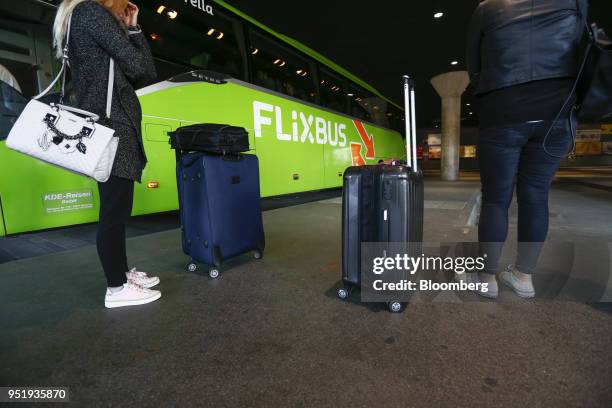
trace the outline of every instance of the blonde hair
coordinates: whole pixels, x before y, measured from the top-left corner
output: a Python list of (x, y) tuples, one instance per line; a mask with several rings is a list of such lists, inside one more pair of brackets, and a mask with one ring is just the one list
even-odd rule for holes
[(75, 7), (79, 4), (89, 0), (63, 0), (59, 6), (56, 15), (53, 27), (53, 45), (55, 49), (55, 56), (59, 59), (61, 59), (63, 55), (63, 49), (66, 32), (69, 19)]
[[(53, 45), (55, 49), (55, 56), (59, 59), (61, 59), (63, 55), (63, 48), (69, 19), (76, 6), (86, 1), (91, 1), (89, 0), (63, 0), (59, 6), (56, 15), (53, 26)], [(114, 0), (94, 0), (98, 3), (107, 8), (111, 8)], [(124, 24), (113, 14), (120, 23), (120, 24), (124, 29)]]

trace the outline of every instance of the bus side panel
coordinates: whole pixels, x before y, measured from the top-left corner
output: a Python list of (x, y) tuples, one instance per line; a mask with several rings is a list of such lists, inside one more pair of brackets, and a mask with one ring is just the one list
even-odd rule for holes
[[(143, 174), (142, 184), (136, 184), (133, 216), (178, 209), (176, 189), (174, 152), (169, 148), (167, 132), (179, 126), (194, 123), (226, 123), (244, 127), (250, 132), (250, 143), (254, 153), (259, 156), (262, 197), (341, 186), (341, 172), (361, 157), (366, 164), (376, 163), (379, 158), (404, 157), (403, 141), (398, 133), (367, 124), (362, 125), (375, 147), (375, 158), (367, 158), (368, 150), (364, 138), (351, 118), (329, 112), (240, 84), (217, 85), (206, 83), (191, 83), (151, 93), (140, 98), (143, 108), (143, 138), (149, 162)], [(8, 170), (0, 182), (4, 221), (0, 231), (3, 235), (98, 221), (99, 200), (96, 182), (92, 180), (7, 149), (4, 142), (0, 142), (0, 161)]]
[(2, 209), (2, 198), (1, 189), (0, 191), (0, 237), (3, 237), (7, 235), (6, 232), (4, 225), (5, 224), (4, 219), (4, 215)]
[(178, 208), (178, 201), (175, 170), (176, 166), (175, 151), (170, 149), (168, 132), (172, 131), (181, 125), (180, 121), (143, 116), (142, 126), (143, 140), (148, 161), (142, 175), (142, 183), (135, 183), (134, 202), (132, 215), (138, 215), (175, 210)]
[[(378, 159), (392, 157), (403, 157), (403, 143), (399, 133), (360, 122), (362, 131), (351, 118), (326, 111), (266, 92), (236, 83), (229, 83), (221, 85), (197, 82), (161, 90), (140, 97), (145, 116), (179, 118), (183, 124), (196, 123), (225, 123), (246, 128), (249, 132), (251, 147), (259, 158), (262, 196), (272, 196), (342, 186), (341, 173), (354, 162), (355, 151), (368, 164), (376, 163)], [(365, 145), (369, 142), (375, 145), (370, 149)], [(159, 164), (150, 162), (149, 167)]]
[(343, 183), (343, 175), (346, 168), (352, 164), (352, 160), (350, 144), (349, 145), (341, 148), (328, 145), (325, 146), (325, 155), (324, 159), (325, 173), (325, 188), (333, 188), (342, 187)]
[[(255, 147), (260, 163), (261, 190), (263, 196), (272, 196), (319, 189), (323, 188), (325, 174), (323, 165), (324, 155), (324, 143), (325, 135), (316, 131), (316, 120), (317, 113), (315, 109), (265, 93), (255, 93), (250, 89), (249, 95), (245, 97), (245, 109), (251, 131), (255, 137)], [(302, 114), (309, 123), (310, 131), (303, 134), (299, 125)], [(319, 118), (320, 128), (324, 129), (326, 122)]]
[(11, 150), (2, 142), (0, 146), (0, 161), (6, 170), (0, 185), (0, 190), (6, 228), (5, 234), (14, 234), (22, 232), (97, 221), (99, 200), (97, 186), (95, 181)]
[[(277, 134), (291, 133), (291, 107), (301, 108), (300, 104), (269, 94), (231, 83), (220, 85), (205, 83), (191, 83), (152, 93), (140, 97), (144, 115), (150, 117), (165, 117), (180, 118), (182, 124), (201, 123), (223, 123), (243, 127), (248, 130), (251, 149), (259, 158), (262, 196), (277, 195), (323, 188), (323, 145), (309, 142), (303, 143), (280, 140)], [(261, 135), (254, 132), (254, 100), (266, 105), (269, 111), (261, 111), (262, 118), (267, 116), (274, 126), (261, 126)], [(277, 117), (276, 106), (279, 112)], [(276, 118), (281, 118), (277, 123)]]

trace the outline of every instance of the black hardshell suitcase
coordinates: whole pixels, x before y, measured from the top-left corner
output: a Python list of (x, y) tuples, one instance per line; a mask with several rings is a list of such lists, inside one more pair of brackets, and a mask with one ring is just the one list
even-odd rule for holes
[(245, 128), (222, 124), (195, 124), (178, 128), (174, 131), (169, 133), (170, 138), (169, 142), (172, 148), (179, 150), (190, 151), (195, 151), (219, 154), (232, 154), (245, 152), (249, 150), (249, 142), (248, 133)]
[[(344, 175), (342, 227), (342, 276), (343, 286), (337, 293), (342, 300), (349, 298), (352, 288), (361, 286), (361, 243), (368, 242), (410, 243), (407, 247), (413, 256), (419, 256), (420, 245), (413, 245), (423, 242), (423, 221), (424, 203), (423, 174), (418, 168), (416, 153), (416, 133), (414, 99), (414, 82), (405, 75), (404, 80), (406, 115), (406, 127), (407, 165), (377, 165), (357, 166), (348, 168)], [(391, 300), (388, 305), (391, 312), (399, 312), (404, 308), (401, 302)]]

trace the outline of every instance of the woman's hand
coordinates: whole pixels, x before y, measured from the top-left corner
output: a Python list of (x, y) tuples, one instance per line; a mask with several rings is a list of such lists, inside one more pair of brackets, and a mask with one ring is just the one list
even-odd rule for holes
[(137, 26), (138, 24), (137, 17), (138, 19), (139, 8), (134, 4), (130, 2), (129, 2), (125, 10), (125, 14), (122, 17), (122, 19), (127, 26), (130, 27)]

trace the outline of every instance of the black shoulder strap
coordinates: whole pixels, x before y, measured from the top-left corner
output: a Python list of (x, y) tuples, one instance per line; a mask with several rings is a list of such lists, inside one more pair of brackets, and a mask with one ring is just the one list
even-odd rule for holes
[(577, 11), (582, 23), (583, 23), (585, 29), (588, 34), (589, 34), (590, 38), (593, 38), (593, 31), (591, 26), (588, 21), (588, 11), (584, 9), (585, 8), (580, 5), (583, 0), (576, 0)]
[[(578, 15), (585, 27), (590, 37), (576, 77), (570, 93), (549, 128), (543, 140), (542, 145), (545, 152), (552, 157), (563, 158), (566, 156), (558, 156), (551, 153), (546, 149), (546, 141), (559, 119), (561, 115), (567, 108), (576, 92), (581, 79), (593, 45), (593, 34), (587, 20), (587, 15), (583, 13), (583, 9), (580, 5), (581, 0), (576, 0), (577, 9)], [(572, 130), (572, 137), (574, 141), (572, 148), (568, 153), (574, 150), (575, 144), (575, 138)], [(575, 105), (572, 109), (572, 114), (576, 107)]]

